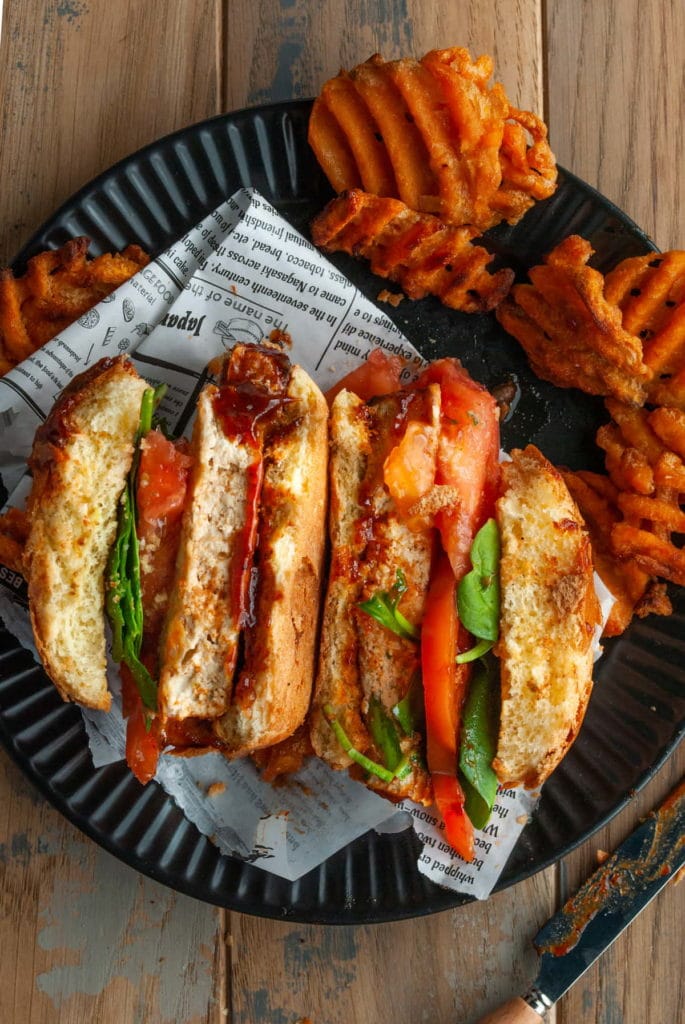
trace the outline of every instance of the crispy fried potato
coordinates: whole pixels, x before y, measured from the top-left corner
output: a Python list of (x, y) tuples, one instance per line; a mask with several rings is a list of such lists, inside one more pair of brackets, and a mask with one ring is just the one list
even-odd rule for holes
[[(685, 583), (685, 552), (671, 540), (671, 533), (685, 534), (685, 512), (681, 507), (680, 495), (685, 495), (685, 413), (680, 410), (662, 407), (649, 411), (608, 399), (605, 404), (613, 420), (597, 432), (597, 443), (606, 452), (606, 467), (617, 492), (612, 501), (619, 514), (610, 531), (610, 547), (613, 555), (624, 563), (633, 562), (646, 573), (678, 583)], [(654, 588), (636, 612), (644, 615), (667, 602), (665, 593)]]
[(644, 363), (652, 370), (653, 380), (648, 392), (648, 399), (654, 403), (685, 408), (685, 251), (672, 251), (661, 254), (652, 253), (622, 261), (606, 278), (605, 293), (607, 300), (618, 305), (622, 312), (624, 328), (642, 340)]
[(611, 395), (626, 403), (643, 404), (651, 372), (643, 362), (640, 340), (623, 328), (619, 307), (606, 301), (603, 293), (604, 281), (602, 274), (586, 265), (593, 252), (588, 242), (578, 236), (568, 236), (546, 258), (544, 263), (529, 270), (530, 284), (515, 285), (508, 297), (497, 309), (497, 317), (503, 327), (521, 343), (527, 354), (533, 369), (539, 376), (561, 387), (577, 387), (592, 394)]
[(655, 611), (661, 614), (670, 614), (671, 606), (660, 587), (658, 593), (661, 603), (655, 600), (654, 590), (655, 582), (637, 563), (634, 559), (618, 560), (612, 548), (612, 531), (622, 516), (617, 503), (619, 492), (609, 478), (600, 474), (562, 470), (562, 476), (584, 519), (590, 536), (595, 570), (614, 597), (615, 601), (604, 627), (603, 635), (608, 637), (622, 634), (636, 614), (640, 615)]
[(675, 546), (672, 542), (663, 539), (654, 533), (626, 522), (619, 522), (612, 532), (612, 543), (614, 551), (619, 558), (634, 558), (641, 567), (652, 574), (669, 580), (680, 585), (685, 585), (685, 551)]
[(510, 288), (514, 273), (506, 267), (491, 274), (487, 268), (493, 257), (484, 248), (470, 244), (476, 230), (448, 226), (433, 216), (415, 213), (399, 200), (383, 198), (358, 190), (351, 190), (331, 201), (312, 223), (313, 242), (328, 252), (341, 251), (370, 260), (372, 273), (399, 283), (409, 299), (418, 299), (430, 294), (437, 296), (446, 306), (466, 312), (483, 312), (494, 308)]
[(0, 375), (27, 357), (146, 265), (149, 259), (140, 247), (133, 245), (118, 254), (106, 254), (94, 259), (87, 259), (88, 238), (74, 238), (59, 249), (41, 252), (30, 260), (25, 274), (17, 279), (10, 270), (0, 270)]
[(533, 114), (512, 107), (501, 84), (489, 84), (493, 69), (491, 57), (483, 56), (473, 61), (465, 48), (433, 50), (420, 60), (406, 58), (385, 63), (378, 53), (349, 72), (343, 71), (325, 83), (313, 107), (309, 128), (309, 142), (334, 189), (339, 192), (361, 187), (368, 192), (400, 199), (418, 213), (433, 213), (452, 226), (471, 225), (480, 232), (504, 220), (514, 225), (536, 200), (548, 197), (556, 188), (557, 171), (544, 123)]
[(28, 534), (28, 521), (25, 511), (10, 507), (4, 514), (0, 515), (0, 563), (13, 571), (23, 574), (23, 554)]
[(650, 426), (659, 439), (673, 452), (678, 455), (681, 459), (685, 459), (685, 412), (679, 409), (664, 407), (659, 407), (648, 413), (648, 421)]

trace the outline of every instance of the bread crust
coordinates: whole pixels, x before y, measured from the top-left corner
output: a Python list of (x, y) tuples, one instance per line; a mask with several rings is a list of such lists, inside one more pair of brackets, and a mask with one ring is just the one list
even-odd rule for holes
[[(374, 758), (366, 718), (373, 697), (388, 711), (407, 693), (413, 673), (418, 667), (418, 647), (413, 641), (398, 637), (358, 608), (359, 603), (394, 585), (398, 568), (403, 570), (409, 588), (402, 600), (402, 610), (411, 622), (421, 622), (433, 551), (432, 530), (410, 530), (383, 484), (382, 468), (385, 457), (400, 438), (393, 435), (404, 404), (400, 394), (365, 403), (348, 391), (338, 393), (332, 407), (329, 532), (331, 541), (331, 562), (324, 608), (319, 661), (311, 719), (311, 737), (315, 752), (335, 769), (347, 769), (353, 765), (332, 731), (323, 708), (329, 704), (354, 747)], [(364, 784), (394, 799), (408, 798), (427, 804), (431, 798), (430, 779), (420, 763), (418, 736), (400, 738), (402, 752), (412, 759), (408, 775), (388, 783), (369, 773)], [(439, 389), (433, 385), (425, 397), (427, 422), (440, 420)]]
[[(261, 441), (223, 424), (220, 387), (208, 386), (200, 397), (192, 444), (194, 461), (174, 585), (161, 641), (160, 709), (163, 717), (182, 720), (198, 717), (212, 722), (216, 745), (229, 757), (238, 757), (278, 742), (293, 733), (306, 716), (311, 695), (325, 537), (328, 444), (327, 439), (328, 406), (319, 389), (301, 368), (290, 365), (282, 354), (241, 346), (234, 351), (236, 373), (245, 370), (250, 386), (262, 386), (266, 407), (272, 394), (276, 418)], [(256, 492), (259, 496), (256, 552), (249, 566), (249, 603), (244, 609), (236, 598), (236, 573), (246, 566), (245, 544), (250, 522), (250, 509)]]
[(511, 462), (502, 463), (503, 493), (498, 500), (496, 513), (502, 539), (501, 576), (502, 599), (500, 637), (495, 652), (500, 658), (502, 705), (497, 754), (492, 764), (502, 785), (540, 787), (566, 754), (579, 731), (592, 690), (593, 636), (601, 615), (594, 587), (592, 552), (585, 524), (560, 474), (533, 445), (511, 452)]
[(106, 710), (112, 705), (106, 678), (104, 575), (109, 551), (116, 535), (118, 502), (131, 465), (145, 383), (127, 358), (103, 359), (78, 376), (64, 389), (43, 425), (37, 431), (29, 464), (34, 479), (27, 503), (29, 531), (24, 558), (33, 633), (41, 662), (64, 700), (74, 700), (86, 706)]
[(290, 736), (302, 724), (309, 708), (313, 681), (322, 579), (327, 498), (328, 431), (328, 406), (319, 389), (302, 369), (294, 365), (287, 392), (294, 418), (289, 428), (272, 439), (265, 452), (265, 469), (259, 530), (258, 570), (253, 609), (254, 621), (245, 627), (243, 667), (233, 687), (233, 698), (225, 714), (215, 724), (215, 732), (233, 758), (273, 745)]

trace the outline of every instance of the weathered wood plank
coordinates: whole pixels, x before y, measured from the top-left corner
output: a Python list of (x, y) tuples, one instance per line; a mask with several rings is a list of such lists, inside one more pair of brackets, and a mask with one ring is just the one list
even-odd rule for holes
[(422, 1021), (468, 1024), (509, 996), (512, 991), (524, 991), (534, 975), (535, 958), (529, 940), (548, 915), (554, 892), (554, 872), (548, 872), (486, 901), (426, 918), (377, 926), (326, 928), (272, 922), (233, 915), (229, 966), (232, 983), (232, 1024), (289, 1024), (304, 1016), (319, 1024), (377, 1024), (388, 1021), (398, 1024), (415, 1024)]
[(663, 249), (685, 245), (682, 226), (685, 215), (685, 181), (681, 172), (685, 148), (685, 83), (683, 79), (682, 43), (685, 36), (685, 6), (677, 0), (646, 4), (637, 0), (607, 0), (599, 5), (589, 0), (552, 0), (546, 5), (547, 23), (548, 108), (552, 143), (559, 161), (596, 187), (626, 211)]
[(79, 1024), (88, 1019), (103, 1024), (125, 1021), (157, 1024), (213, 1024), (226, 1018), (219, 1013), (223, 936), (217, 911), (137, 874), (87, 839), (45, 802), (2, 751), (0, 758), (0, 942), (3, 953), (3, 983), (0, 987), (0, 1020), (7, 1024)]
[[(685, 93), (682, 70), (682, 41), (685, 36), (685, 10), (678, 0), (649, 5), (632, 0), (609, 0), (602, 4), (553, 0), (546, 5), (547, 101), (551, 140), (559, 161), (599, 189), (632, 216), (661, 248), (682, 248), (685, 243), (682, 221), (685, 208), (685, 181), (680, 170), (684, 148)], [(560, 1004), (559, 1019), (565, 1024), (582, 1020), (588, 1024), (668, 1024), (685, 1016), (685, 992), (682, 976), (685, 948), (682, 925), (685, 908), (685, 888), (670, 886)], [(563, 896), (577, 887), (596, 866), (596, 850), (612, 850), (650, 808), (660, 801), (685, 768), (685, 750), (680, 751), (636, 800), (615, 822), (565, 861), (560, 881)]]
[[(665, 889), (560, 1003), (558, 1015), (559, 1024), (622, 1024), (668, 1024), (685, 1019), (685, 986), (682, 968), (685, 961), (685, 938), (683, 934), (685, 915), (685, 887), (676, 882)], [(632, 830), (641, 818), (660, 803), (683, 776), (685, 769), (685, 749), (681, 749), (621, 815), (574, 854), (565, 859), (560, 876), (560, 900), (565, 900), (597, 867), (597, 850), (612, 852)]]
[(192, 4), (174, 0), (164, 4), (98, 1), (65, 3), (7, 0), (0, 48), (0, 135), (0, 180), (3, 184), (0, 226), (0, 265), (8, 261), (46, 217), (75, 190), (118, 159), (166, 133), (219, 111), (219, 91), (216, 44), (220, 7), (212, 0), (201, 0)]
[(538, 0), (497, 0), (489, 4), (456, 4), (442, 0), (429, 4), (416, 0), (405, 0), (400, 5), (389, 0), (360, 0), (352, 5), (329, 0), (319, 3), (308, 0), (231, 0), (226, 4), (224, 105), (226, 109), (315, 95), (323, 82), (342, 67), (351, 67), (379, 51), (387, 60), (405, 56), (420, 56), (429, 49), (453, 46), (467, 46), (473, 54), (490, 53), (495, 59), (496, 78), (504, 83), (513, 102), (542, 112), (542, 57), (540, 45), (540, 6)]

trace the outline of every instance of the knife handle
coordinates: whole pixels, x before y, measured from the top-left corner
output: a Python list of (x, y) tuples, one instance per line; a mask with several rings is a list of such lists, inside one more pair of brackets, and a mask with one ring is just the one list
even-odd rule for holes
[(539, 1024), (543, 1019), (524, 999), (517, 997), (509, 1001), (479, 1020), (476, 1024)]

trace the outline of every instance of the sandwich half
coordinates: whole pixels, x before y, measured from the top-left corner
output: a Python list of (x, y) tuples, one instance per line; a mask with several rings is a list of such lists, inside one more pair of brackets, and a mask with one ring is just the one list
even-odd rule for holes
[(107, 686), (104, 617), (105, 598), (104, 577), (108, 556), (116, 535), (118, 501), (131, 468), (142, 397), (147, 386), (128, 359), (122, 357), (100, 361), (66, 387), (36, 435), (29, 464), (34, 479), (27, 506), (29, 532), (24, 558), (34, 639), (44, 667), (64, 699), (76, 700), (88, 707), (109, 710), (112, 699)]
[(564, 757), (580, 729), (592, 689), (594, 633), (601, 617), (594, 585), (592, 553), (586, 526), (558, 470), (533, 446), (511, 452), (511, 461), (502, 464), (502, 493), (496, 504), (496, 516), (500, 531), (502, 550), (500, 566), (501, 595), (500, 636), (496, 651), (500, 659), (501, 711), (497, 752), (493, 765), (501, 784), (539, 787)]
[(124, 712), (128, 719), (127, 758), (142, 782), (153, 776), (159, 752), (167, 747), (190, 753), (213, 748), (235, 758), (284, 740), (301, 724), (310, 705), (325, 536), (328, 444), (328, 405), (314, 382), (275, 345), (237, 345), (223, 363), (219, 380), (201, 391), (191, 442), (170, 440), (152, 421), (157, 396), (126, 359), (102, 360), (67, 387), (36, 437), (30, 463), (34, 481), (28, 504), (30, 530), (26, 554), (31, 616), (40, 659), (64, 698), (107, 710), (111, 702), (106, 676), (106, 614), (112, 628), (112, 657), (121, 663)]

